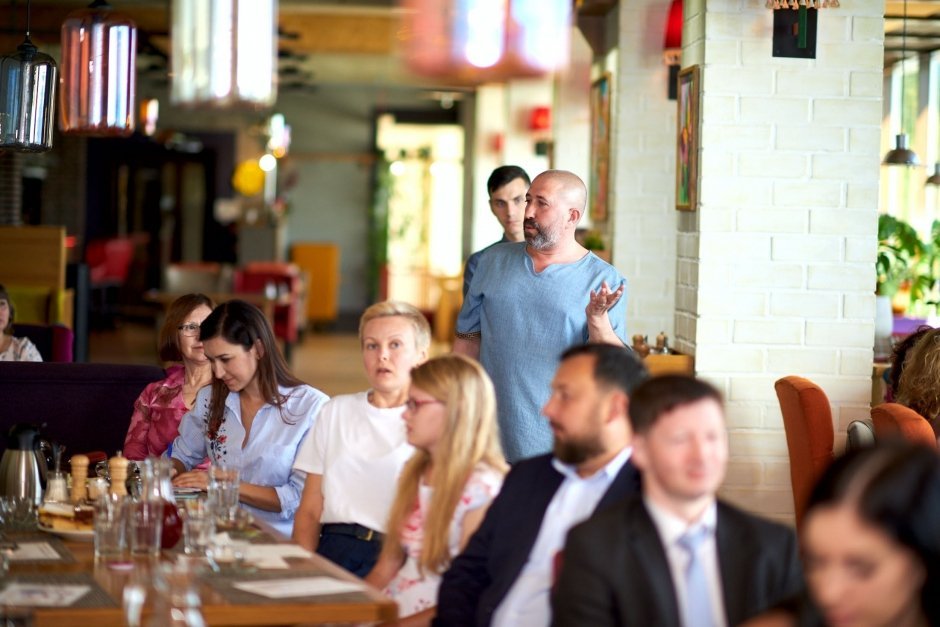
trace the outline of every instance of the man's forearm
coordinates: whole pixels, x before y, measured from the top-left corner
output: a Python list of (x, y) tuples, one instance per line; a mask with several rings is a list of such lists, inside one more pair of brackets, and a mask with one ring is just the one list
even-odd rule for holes
[(452, 352), (470, 357), (479, 360), (480, 350), (481, 336), (478, 332), (477, 334), (458, 334), (454, 341)]

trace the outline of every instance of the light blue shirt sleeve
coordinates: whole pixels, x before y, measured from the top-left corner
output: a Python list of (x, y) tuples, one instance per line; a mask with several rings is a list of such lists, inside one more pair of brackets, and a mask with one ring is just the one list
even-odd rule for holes
[(209, 402), (211, 398), (211, 386), (206, 386), (200, 390), (191, 410), (184, 415), (179, 424), (179, 434), (170, 446), (171, 453), (170, 458), (180, 461), (188, 471), (201, 463), (207, 456), (205, 431), (207, 420)]

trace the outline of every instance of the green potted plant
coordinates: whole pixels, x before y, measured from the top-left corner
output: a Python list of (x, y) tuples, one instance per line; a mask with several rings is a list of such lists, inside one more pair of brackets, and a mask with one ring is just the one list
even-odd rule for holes
[(922, 241), (916, 230), (907, 222), (883, 213), (879, 216), (878, 231), (878, 249), (876, 261), (877, 281), (877, 294), (891, 299), (895, 313), (904, 313), (909, 304), (925, 301), (932, 291), (936, 282), (935, 266), (940, 265), (940, 261), (934, 241), (940, 240), (940, 228), (935, 221), (932, 231), (932, 241), (926, 242)]

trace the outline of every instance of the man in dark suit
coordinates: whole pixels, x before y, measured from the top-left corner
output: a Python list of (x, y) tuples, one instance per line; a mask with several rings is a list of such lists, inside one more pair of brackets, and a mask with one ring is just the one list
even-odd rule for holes
[(643, 474), (643, 495), (626, 499), (571, 530), (564, 551), (564, 562), (552, 599), (555, 626), (647, 626), (718, 627), (734, 626), (799, 591), (802, 581), (795, 536), (791, 529), (753, 516), (718, 500), (715, 495), (727, 468), (728, 449), (721, 394), (705, 382), (682, 376), (656, 377), (639, 386), (631, 397), (630, 417), (634, 432), (634, 459)]
[(631, 390), (646, 377), (645, 368), (629, 350), (621, 346), (593, 344), (573, 347), (565, 352), (552, 382), (552, 394), (543, 410), (553, 431), (553, 453), (515, 463), (480, 527), (442, 578), (434, 626), (471, 625), (517, 626), (546, 625), (550, 622), (549, 591), (555, 577), (555, 562), (569, 528), (595, 511), (639, 490), (639, 475), (630, 460), (631, 430), (626, 416)]

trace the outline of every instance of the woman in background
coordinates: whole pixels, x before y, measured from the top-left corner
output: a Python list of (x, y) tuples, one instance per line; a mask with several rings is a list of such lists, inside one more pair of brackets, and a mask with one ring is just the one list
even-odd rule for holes
[(903, 365), (895, 397), (897, 402), (912, 409), (928, 420), (936, 433), (940, 433), (940, 329), (928, 329), (922, 336), (908, 351)]
[(291, 537), (294, 514), (299, 503), (304, 480), (303, 472), (291, 469), (300, 444), (328, 397), (294, 377), (277, 347), (270, 325), (260, 310), (244, 301), (232, 300), (218, 306), (202, 323), (199, 336), (212, 369), (213, 382), (198, 393), (193, 409), (182, 418), (179, 435), (172, 444), (171, 460), (178, 474), (173, 479), (174, 486), (208, 489), (208, 472), (191, 469), (208, 457), (211, 463), (238, 469), (240, 473), (239, 499), (247, 510), (285, 536)]
[(211, 381), (212, 375), (210, 366), (199, 337), (200, 325), (211, 313), (214, 305), (210, 298), (202, 294), (188, 294), (178, 298), (169, 307), (158, 337), (158, 350), (160, 359), (165, 362), (182, 362), (167, 368), (167, 378), (147, 385), (134, 404), (134, 410), (124, 444), (123, 455), (132, 460), (142, 460), (150, 456), (161, 456), (178, 434), (179, 423), (186, 412), (192, 409), (197, 393)]
[(412, 370), (410, 391), (404, 416), (409, 443), (417, 449), (403, 470), (387, 524), (388, 534), (376, 565), (365, 579), (383, 590), (399, 604), (400, 625), (429, 625), (433, 616), (441, 575), (481, 523), (489, 504), (500, 489), (507, 467), (497, 439), (496, 406), (492, 383), (479, 363), (459, 355), (446, 355), (428, 361)]
[(16, 337), (12, 335), (15, 316), (15, 308), (4, 286), (0, 284), (0, 361), (26, 361), (41, 362), (42, 358), (38, 350), (32, 342), (26, 337)]

